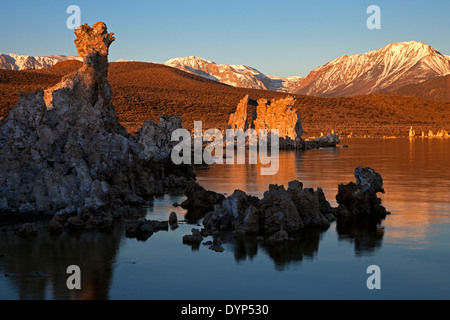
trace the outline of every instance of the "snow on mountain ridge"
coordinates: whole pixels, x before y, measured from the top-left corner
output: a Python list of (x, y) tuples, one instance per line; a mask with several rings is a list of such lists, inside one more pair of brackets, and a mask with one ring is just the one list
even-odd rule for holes
[(72, 60), (77, 60), (81, 61), (81, 58), (78, 56), (65, 56), (61, 55), (41, 56), (43, 57), (35, 56), (21, 55), (9, 53), (10, 54), (0, 54), (0, 69), (15, 70), (40, 69), (45, 69), (50, 67), (61, 61)]
[[(239, 65), (217, 64), (209, 60), (193, 56), (171, 59), (163, 64), (204, 77), (205, 78), (233, 86), (239, 87), (288, 92), (295, 86), (291, 79), (267, 76), (256, 69), (245, 65)], [(297, 81), (296, 77), (293, 81)]]
[(301, 94), (327, 96), (338, 96), (387, 92), (406, 84), (419, 83), (435, 76), (450, 74), (450, 60), (439, 52), (427, 44), (415, 41), (399, 42), (392, 43), (380, 49), (361, 54), (343, 56), (313, 70), (302, 82), (300, 86), (295, 92)]

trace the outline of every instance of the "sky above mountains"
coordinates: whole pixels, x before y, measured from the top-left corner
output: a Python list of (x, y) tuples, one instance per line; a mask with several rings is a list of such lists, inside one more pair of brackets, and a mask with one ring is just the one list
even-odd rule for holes
[[(289, 76), (306, 76), (311, 70), (340, 56), (362, 53), (381, 48), (389, 43), (415, 40), (429, 44), (446, 55), (450, 55), (450, 44), (448, 40), (450, 0), (407, 1), (325, 0), (311, 1), (289, 0), (272, 1), (260, 0), (220, 1), (216, 0), (116, 1), (46, 1), (36, 1), (2, 2), (0, 13), (0, 53), (12, 53), (39, 56), (58, 54), (75, 55), (74, 32), (66, 27), (66, 22), (70, 15), (66, 13), (67, 6), (75, 4), (81, 8), (81, 22), (91, 25), (98, 21), (105, 21), (109, 31), (115, 33), (117, 40), (111, 47), (110, 60), (124, 59), (162, 63), (175, 57), (198, 56), (223, 64), (242, 64), (251, 66), (268, 75)], [(370, 15), (365, 10), (374, 3), (381, 8), (381, 30), (369, 30), (365, 24)]]

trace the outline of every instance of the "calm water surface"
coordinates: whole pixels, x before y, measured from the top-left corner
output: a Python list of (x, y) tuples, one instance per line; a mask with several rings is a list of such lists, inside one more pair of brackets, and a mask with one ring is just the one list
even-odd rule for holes
[[(240, 165), (219, 165), (197, 170), (198, 180), (205, 188), (230, 195), (236, 188), (260, 197), (270, 184), (287, 185), (290, 180), (301, 180), (306, 187), (321, 187), (334, 207), (338, 184), (354, 181), (353, 171), (357, 166), (372, 167), (383, 176), (386, 194), (382, 196), (383, 203), (393, 214), (380, 224), (333, 225), (326, 231), (307, 231), (299, 235), (296, 241), (275, 245), (262, 244), (226, 235), (225, 253), (215, 253), (204, 246), (194, 247), (182, 244), (182, 236), (189, 233), (198, 221), (189, 216), (179, 229), (156, 233), (145, 242), (125, 238), (123, 225), (119, 225), (109, 234), (87, 233), (80, 235), (61, 235), (55, 237), (43, 234), (29, 240), (0, 233), (0, 299), (247, 299), (251, 300), (268, 299), (450, 299), (450, 178), (450, 139), (391, 139), (351, 139), (343, 141), (350, 147), (302, 152), (281, 152), (280, 157), (280, 170), (276, 176), (260, 176), (260, 166)], [(182, 194), (172, 194), (156, 199), (145, 208), (148, 219), (166, 220), (173, 210), (183, 220), (186, 213), (183, 209), (171, 207), (173, 203), (185, 200)], [(80, 266), (82, 271), (82, 291), (72, 292), (66, 288), (66, 267), (74, 264)], [(371, 291), (366, 288), (367, 266), (380, 265), (382, 290)]]

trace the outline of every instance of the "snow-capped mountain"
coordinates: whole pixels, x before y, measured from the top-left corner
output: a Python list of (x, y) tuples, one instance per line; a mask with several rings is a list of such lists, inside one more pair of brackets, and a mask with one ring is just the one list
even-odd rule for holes
[(236, 87), (259, 89), (288, 92), (297, 86), (297, 82), (302, 78), (299, 77), (294, 77), (284, 78), (272, 76), (268, 76), (251, 67), (243, 65), (239, 65), (217, 64), (211, 61), (201, 58), (193, 56), (173, 59), (163, 63), (166, 65), (216, 81)]
[[(393, 92), (404, 85), (418, 84), (437, 76), (450, 75), (450, 56), (444, 55), (425, 43), (412, 41), (392, 43), (381, 49), (362, 54), (343, 56), (315, 69), (306, 77), (290, 77), (286, 78), (266, 75), (254, 68), (242, 65), (217, 64), (208, 60), (193, 56), (173, 59), (163, 64), (212, 80), (237, 87), (269, 90), (317, 96), (349, 96), (363, 94)], [(10, 54), (0, 54), (0, 69), (16, 70), (49, 68), (60, 61), (77, 59), (82, 60), (77, 56), (70, 57), (59, 55), (40, 57)], [(129, 62), (129, 61), (121, 59), (116, 62)]]
[(405, 85), (420, 83), (434, 77), (450, 74), (450, 58), (444, 55), (425, 43), (410, 41), (412, 42), (392, 43), (381, 49), (362, 54), (340, 57), (314, 70), (300, 82), (300, 87), (293, 92), (301, 94), (320, 96), (345, 96), (374, 93), (389, 92)]
[(15, 70), (40, 69), (44, 69), (49, 68), (57, 63), (61, 61), (72, 60), (81, 60), (80, 56), (69, 56), (57, 55), (38, 57), (34, 56), (11, 54), (0, 54), (0, 69)]

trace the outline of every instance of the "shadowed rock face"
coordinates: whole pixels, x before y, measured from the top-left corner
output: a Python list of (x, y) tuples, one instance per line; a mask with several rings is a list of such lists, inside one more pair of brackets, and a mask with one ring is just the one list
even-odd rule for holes
[[(17, 106), (10, 111), (7, 121), (0, 128), (0, 211), (17, 212), (31, 212), (79, 214), (86, 221), (90, 215), (115, 214), (120, 215), (127, 211), (128, 205), (141, 203), (146, 199), (163, 192), (166, 187), (183, 186), (193, 175), (191, 167), (175, 168), (177, 176), (172, 175), (171, 168), (155, 152), (149, 156), (145, 151), (153, 147), (145, 144), (153, 141), (142, 133), (139, 141), (128, 133), (120, 124), (111, 102), (112, 92), (108, 82), (108, 52), (110, 44), (114, 41), (113, 33), (108, 33), (105, 23), (100, 22), (91, 27), (85, 25), (76, 30), (75, 44), (84, 63), (82, 68), (75, 73), (66, 77), (58, 84), (45, 93), (41, 90), (27, 95), (21, 94)], [(152, 123), (150, 126), (158, 127), (162, 131), (178, 127), (178, 123), (173, 125)], [(159, 146), (161, 150), (166, 150), (165, 146)], [(187, 179), (178, 179), (180, 175)]]
[(369, 168), (359, 167), (355, 169), (355, 176), (357, 183), (352, 182), (346, 185), (341, 184), (338, 188), (338, 192), (336, 199), (339, 205), (337, 209), (337, 217), (346, 218), (353, 216), (373, 216), (383, 218), (390, 214), (382, 205), (382, 201), (376, 194), (380, 192), (385, 193), (383, 186), (383, 180), (380, 174)]
[(339, 206), (334, 209), (326, 199), (322, 189), (304, 189), (302, 183), (298, 181), (291, 181), (287, 190), (282, 186), (270, 185), (269, 190), (264, 193), (264, 197), (260, 199), (247, 195), (244, 191), (237, 190), (230, 196), (221, 201), (219, 196), (215, 202), (209, 202), (202, 195), (206, 191), (199, 187), (187, 195), (189, 201), (200, 199), (198, 206), (208, 202), (213, 209), (204, 216), (203, 224), (207, 230), (213, 234), (218, 231), (231, 230), (239, 234), (258, 236), (262, 236), (269, 241), (281, 241), (290, 240), (292, 234), (305, 229), (317, 228), (323, 230), (329, 228), (332, 221), (347, 221), (352, 218), (369, 218), (384, 219), (389, 213), (382, 205), (376, 194), (384, 191), (381, 175), (370, 168), (363, 168), (359, 167), (354, 170), (357, 182), (339, 186), (339, 192), (336, 197)]

